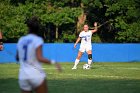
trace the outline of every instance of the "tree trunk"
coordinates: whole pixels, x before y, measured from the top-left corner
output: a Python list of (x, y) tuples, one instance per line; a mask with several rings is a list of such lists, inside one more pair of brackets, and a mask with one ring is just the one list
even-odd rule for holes
[(83, 26), (86, 20), (86, 16), (87, 16), (85, 12), (84, 11), (84, 6), (82, 2), (81, 4), (82, 12), (80, 16), (78, 17), (77, 26), (77, 32), (75, 33), (79, 33), (83, 28)]
[(56, 26), (56, 30), (55, 37), (57, 41), (58, 39), (58, 26)]

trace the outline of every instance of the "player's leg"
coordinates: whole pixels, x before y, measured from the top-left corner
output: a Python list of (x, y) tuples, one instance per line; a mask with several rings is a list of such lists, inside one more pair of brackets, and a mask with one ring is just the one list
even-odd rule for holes
[(48, 88), (46, 80), (44, 80), (40, 86), (39, 86), (35, 89), (36, 93), (48, 93)]
[(74, 65), (72, 69), (77, 69), (77, 66), (80, 60), (83, 53), (84, 52), (79, 51), (76, 59)]
[(88, 64), (91, 65), (92, 63), (92, 50), (88, 50), (87, 52), (88, 56)]

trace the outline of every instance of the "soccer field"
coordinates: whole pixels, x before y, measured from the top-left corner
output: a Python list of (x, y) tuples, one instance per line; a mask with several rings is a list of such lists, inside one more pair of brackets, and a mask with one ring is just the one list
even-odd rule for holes
[[(71, 70), (73, 63), (61, 63), (63, 70), (61, 73), (57, 71), (53, 65), (43, 65), (43, 68), (47, 74), (48, 85), (49, 89), (49, 93), (140, 93), (140, 62), (124, 63), (95, 63), (93, 64), (93, 68), (89, 70), (83, 70), (82, 68), (82, 64), (83, 66), (84, 62), (80, 62), (82, 63), (79, 63), (78, 68), (77, 70)], [(15, 63), (11, 64), (0, 64), (0, 93), (20, 93), (20, 90), (18, 84), (18, 74), (19, 64), (13, 64)]]

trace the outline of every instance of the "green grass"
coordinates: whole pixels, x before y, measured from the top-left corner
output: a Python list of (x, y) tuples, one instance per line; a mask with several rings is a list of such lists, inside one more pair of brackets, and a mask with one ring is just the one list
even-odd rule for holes
[[(80, 63), (77, 70), (71, 70), (73, 63), (61, 63), (61, 65), (63, 69), (64, 70), (60, 73), (57, 71), (56, 70), (54, 66), (50, 65), (43, 65), (43, 67), (47, 74), (48, 85), (49, 89), (49, 93), (140, 93), (140, 62), (134, 62), (130, 63), (94, 63), (93, 65), (93, 69), (88, 70), (84, 70), (83, 71), (82, 66), (84, 63)], [(18, 84), (18, 73), (19, 65), (17, 64), (0, 64), (0, 93), (20, 93), (20, 90)]]

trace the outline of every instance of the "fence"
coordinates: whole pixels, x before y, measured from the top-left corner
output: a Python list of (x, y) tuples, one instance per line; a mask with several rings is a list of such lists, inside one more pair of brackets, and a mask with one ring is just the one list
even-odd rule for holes
[[(140, 44), (130, 44), (132, 43), (124, 44), (113, 44), (107, 43), (109, 44), (99, 43), (94, 43), (92, 44), (93, 60), (95, 62), (140, 62)], [(73, 47), (74, 43), (48, 43), (43, 45), (43, 53), (45, 57), (49, 59), (53, 59), (59, 62), (74, 62), (76, 57), (79, 50), (79, 44), (75, 50)], [(13, 44), (8, 43), (4, 44), (4, 50), (2, 51), (0, 51), (0, 63), (15, 62), (16, 62), (15, 58), (16, 50), (16, 44)], [(88, 54), (84, 53), (81, 59), (82, 62), (87, 62), (87, 55)]]

